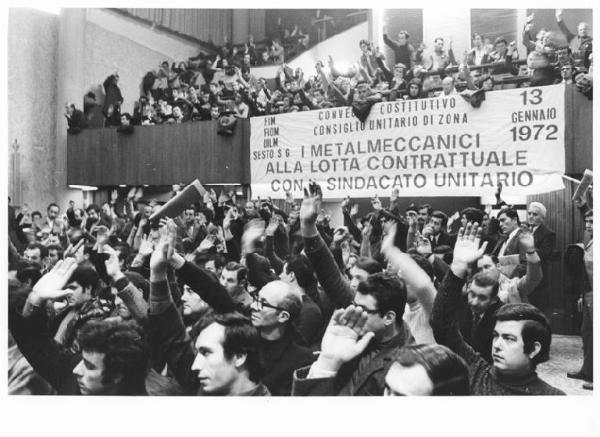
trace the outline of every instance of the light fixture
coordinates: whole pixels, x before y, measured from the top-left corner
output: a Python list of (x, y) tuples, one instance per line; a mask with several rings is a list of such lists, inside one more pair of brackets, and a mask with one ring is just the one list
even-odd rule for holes
[(94, 191), (98, 190), (98, 187), (94, 186), (80, 185), (69, 185), (69, 188), (74, 189), (78, 189), (84, 191)]

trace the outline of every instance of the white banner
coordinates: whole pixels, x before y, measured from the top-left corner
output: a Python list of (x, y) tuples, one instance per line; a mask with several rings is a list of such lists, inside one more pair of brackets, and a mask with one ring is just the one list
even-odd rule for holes
[(252, 196), (284, 198), (286, 191), (291, 191), (297, 199), (311, 179), (320, 183), (325, 198), (338, 199), (346, 196), (359, 197), (386, 196), (396, 187), (402, 196), (483, 196), (493, 194), (499, 182), (503, 184), (505, 196), (543, 193), (564, 188), (561, 177), (565, 169), (564, 130), (564, 85), (487, 92), (480, 108), (474, 108), (460, 96), (377, 103), (364, 124), (354, 116), (351, 107), (335, 108), (251, 118), (250, 152)]

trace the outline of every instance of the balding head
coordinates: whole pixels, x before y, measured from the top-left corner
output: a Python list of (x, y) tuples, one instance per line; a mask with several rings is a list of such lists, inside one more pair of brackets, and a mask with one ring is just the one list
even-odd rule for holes
[(261, 290), (260, 295), (265, 297), (270, 302), (286, 310), (290, 315), (290, 320), (292, 320), (299, 314), (302, 303), (302, 296), (298, 289), (290, 284), (280, 280), (268, 282)]

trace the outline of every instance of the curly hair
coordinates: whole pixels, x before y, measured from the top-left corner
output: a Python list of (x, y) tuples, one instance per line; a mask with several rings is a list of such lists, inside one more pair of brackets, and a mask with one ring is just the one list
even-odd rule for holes
[(81, 350), (100, 353), (104, 354), (104, 361), (103, 382), (108, 383), (120, 376), (122, 379), (120, 383), (120, 395), (137, 395), (145, 392), (145, 379), (147, 374), (149, 362), (149, 353), (142, 328), (135, 321), (123, 321), (91, 320), (82, 327), (78, 334), (78, 340)]

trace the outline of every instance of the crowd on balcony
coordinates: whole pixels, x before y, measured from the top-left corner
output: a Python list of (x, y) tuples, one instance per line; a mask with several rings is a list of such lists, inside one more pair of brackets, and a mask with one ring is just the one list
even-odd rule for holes
[[(534, 37), (535, 24), (534, 15), (529, 16), (522, 32), (522, 42), (528, 53), (518, 53), (516, 42), (499, 37), (492, 41), (479, 33), (473, 35), (471, 48), (458, 57), (452, 50), (452, 39), (435, 38), (431, 47), (424, 43), (413, 43), (408, 32), (402, 31), (395, 37), (383, 35), (384, 43), (392, 49), (394, 59), (386, 59), (381, 48), (368, 41), (360, 41), (357, 55), (348, 67), (348, 58), (337, 55), (315, 63), (315, 71), (309, 72), (292, 68), (286, 63), (281, 41), (297, 40), (300, 51), (308, 43), (300, 29), (282, 30), (283, 39), (276, 39), (263, 51), (257, 50), (252, 37), (242, 46), (237, 47), (226, 42), (215, 55), (203, 54), (178, 63), (165, 61), (145, 75), (142, 81), (142, 93), (131, 114), (121, 112), (123, 98), (118, 86), (118, 74), (110, 75), (104, 83), (105, 99), (102, 109), (106, 126), (115, 126), (123, 132), (131, 132), (135, 125), (173, 124), (191, 121), (214, 120), (223, 116), (239, 118), (353, 105), (358, 118), (364, 117), (364, 108), (377, 102), (460, 94), (475, 105), (481, 102), (484, 93), (493, 90), (529, 86), (540, 86), (560, 83), (573, 84), (591, 100), (593, 89), (593, 62), (591, 29), (588, 23), (578, 23), (576, 35), (572, 33), (562, 19), (562, 12), (558, 9), (556, 13), (558, 31), (539, 29)], [(73, 107), (66, 110), (70, 132), (77, 133), (86, 120)], [(273, 62), (279, 66), (274, 77), (266, 77), (256, 74), (256, 67)]]

